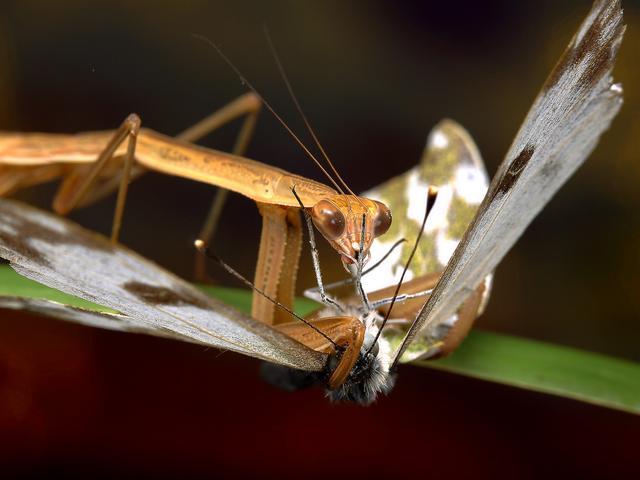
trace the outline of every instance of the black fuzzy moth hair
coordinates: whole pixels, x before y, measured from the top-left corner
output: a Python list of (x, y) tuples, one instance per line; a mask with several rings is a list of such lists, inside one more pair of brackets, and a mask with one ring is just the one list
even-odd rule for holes
[(380, 393), (386, 395), (392, 390), (395, 383), (396, 374), (389, 372), (387, 362), (382, 359), (379, 352), (361, 353), (347, 379), (338, 389), (326, 391), (326, 396), (333, 402), (352, 402), (366, 406), (372, 404)]

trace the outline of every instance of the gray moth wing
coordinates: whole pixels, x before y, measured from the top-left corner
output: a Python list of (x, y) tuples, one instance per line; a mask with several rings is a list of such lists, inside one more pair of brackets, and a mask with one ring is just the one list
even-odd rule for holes
[(619, 0), (597, 0), (550, 75), (530, 110), (497, 173), (474, 219), (454, 253), (433, 293), (423, 307), (395, 355), (397, 360), (421, 329), (434, 330), (451, 316), (487, 275), (492, 272), (533, 219), (556, 192), (585, 160), (595, 147), (602, 133), (607, 129), (622, 105), (622, 87), (613, 83), (611, 73), (625, 29)]
[(199, 343), (195, 341), (167, 330), (163, 330), (135, 320), (123, 314), (96, 311), (73, 306), (46, 299), (14, 296), (0, 296), (0, 308), (27, 311), (40, 315), (59, 319), (86, 326), (128, 333), (137, 333), (183, 341)]
[(236, 352), (302, 370), (318, 371), (323, 370), (327, 357), (301, 344), (223, 303), (210, 298), (186, 282), (122, 246), (113, 246), (105, 237), (88, 231), (69, 221), (15, 201), (0, 199), (0, 257), (7, 259), (17, 273), (48, 286), (110, 308), (124, 314), (135, 322), (186, 340)]

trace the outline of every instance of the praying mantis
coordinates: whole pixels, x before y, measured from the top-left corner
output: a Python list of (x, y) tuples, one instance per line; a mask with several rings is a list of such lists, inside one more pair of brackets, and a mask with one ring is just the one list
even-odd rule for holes
[[(136, 114), (129, 115), (115, 132), (107, 131), (70, 134), (18, 133), (0, 133), (0, 197), (22, 188), (61, 177), (62, 181), (53, 203), (54, 210), (61, 215), (80, 205), (90, 203), (114, 189), (117, 177), (120, 177), (117, 201), (113, 221), (111, 239), (116, 243), (120, 230), (129, 181), (146, 169), (208, 183), (221, 188), (213, 204), (199, 239), (206, 244), (212, 236), (227, 190), (237, 192), (255, 201), (262, 216), (263, 223), (254, 283), (265, 294), (287, 306), (292, 306), (302, 239), (302, 227), (299, 211), (304, 208), (320, 232), (340, 255), (346, 266), (365, 262), (373, 239), (385, 233), (391, 225), (391, 212), (383, 203), (346, 193), (321, 165), (322, 170), (333, 182), (336, 189), (268, 165), (242, 157), (252, 134), (262, 103), (258, 93), (249, 92), (173, 138), (142, 127), (140, 119)], [(197, 146), (190, 143), (238, 117), (245, 117), (231, 154)], [(254, 295), (252, 316), (267, 324), (281, 323), (289, 320), (287, 313), (277, 309), (265, 296)]]
[[(414, 206), (428, 193), (429, 201), (417, 236), (427, 234), (420, 260), (410, 266), (416, 274), (408, 286), (429, 299), (409, 308), (399, 333), (387, 328), (388, 312), (379, 326), (376, 318), (363, 315), (320, 315), (289, 324), (253, 314), (260, 323), (207, 309), (207, 302), (194, 289), (172, 279), (148, 265), (133, 269), (135, 261), (123, 262), (123, 255), (91, 236), (52, 218), (8, 204), (3, 213), (5, 224), (0, 224), (4, 256), (29, 277), (67, 287), (71, 293), (82, 292), (91, 300), (104, 299), (107, 305), (148, 322), (151, 318), (163, 328), (171, 327), (196, 339), (209, 337), (211, 344), (312, 371), (332, 371), (327, 383), (332, 391), (347, 383), (367, 402), (391, 388), (396, 364), (401, 361), (447, 354), (459, 344), (487, 300), (493, 270), (549, 199), (585, 160), (622, 105), (622, 86), (613, 82), (611, 72), (624, 31), (619, 1), (598, 0), (547, 79), (490, 186), (473, 140), (458, 124), (445, 120), (431, 132), (421, 165), (377, 189), (371, 196), (402, 207), (406, 219), (392, 235), (395, 239), (415, 219)], [(216, 176), (206, 167), (217, 166), (225, 174), (219, 186), (245, 194), (269, 211), (274, 206), (285, 209), (283, 226), (296, 233), (298, 240), (292, 241), (299, 254), (300, 221), (289, 217), (292, 208), (302, 208), (338, 251), (346, 264), (357, 264), (356, 282), (367, 273), (362, 271), (363, 258), (375, 247), (371, 240), (391, 228), (389, 209), (378, 200), (346, 194), (336, 182), (337, 191), (311, 182), (295, 193), (297, 177), (278, 170), (259, 170), (259, 165), (249, 160), (199, 148), (141, 129), (138, 117), (129, 117), (114, 135), (102, 135), (99, 149), (95, 145), (95, 134), (78, 135), (88, 146), (77, 157), (75, 163), (90, 163), (88, 171), (80, 174), (72, 168), (58, 196), (58, 210), (73, 207), (112, 157), (124, 156), (124, 173), (119, 195), (123, 199), (135, 155), (142, 166), (203, 181)], [(17, 135), (0, 137), (0, 162), (18, 168), (56, 165), (56, 155), (70, 154), (63, 147), (66, 139), (77, 142), (78, 136), (48, 137), (45, 161), (31, 150), (39, 136)], [(386, 271), (376, 269), (375, 279), (390, 285), (402, 264), (400, 278), (390, 302), (375, 299), (389, 297), (383, 290), (364, 298), (365, 314), (389, 304), (388, 313), (399, 296), (402, 281), (420, 242), (416, 241), (407, 261), (402, 250)], [(277, 291), (275, 298), (283, 298), (273, 274), (272, 252), (263, 259), (267, 288)], [(70, 272), (64, 260), (78, 243), (75, 253), (87, 257)], [(315, 353), (333, 349), (335, 365), (324, 365)], [(246, 183), (257, 176), (263, 187), (246, 192)], [(290, 189), (298, 204), (280, 197), (281, 188)], [(363, 361), (376, 388), (362, 381)], [(289, 237), (280, 234), (276, 240), (266, 239), (270, 246)], [(96, 260), (100, 256), (114, 264), (112, 270), (103, 271), (108, 262)], [(117, 148), (128, 138), (127, 152), (120, 153)], [(85, 248), (76, 237), (83, 237), (93, 249)], [(148, 270), (147, 283), (139, 281), (143, 270)], [(44, 167), (40, 178), (54, 175)], [(262, 234), (277, 231), (267, 224)], [(262, 212), (263, 217), (276, 220), (277, 216)], [(276, 303), (264, 290), (265, 301)], [(386, 352), (377, 342), (384, 337)], [(439, 209), (434, 196), (438, 186)], [(310, 351), (299, 350), (301, 343)], [(219, 329), (208, 328), (217, 322)]]

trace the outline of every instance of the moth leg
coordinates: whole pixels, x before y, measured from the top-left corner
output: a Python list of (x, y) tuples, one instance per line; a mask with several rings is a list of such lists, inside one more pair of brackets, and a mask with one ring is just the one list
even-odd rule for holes
[[(432, 272), (423, 276), (404, 282), (401, 288), (397, 299), (392, 310), (392, 318), (407, 318), (414, 319), (425, 303), (424, 296), (430, 294), (430, 292), (436, 285), (440, 276), (440, 272)], [(372, 292), (369, 295), (372, 304), (379, 312), (382, 316), (386, 315), (390, 305), (390, 301), (395, 291), (395, 284), (383, 289)], [(348, 301), (353, 302), (352, 297)]]
[[(406, 293), (398, 294), (396, 298), (395, 298), (395, 302), (398, 303), (418, 298), (424, 297), (429, 295), (433, 292), (433, 288), (428, 289), (420, 292), (412, 293)], [(385, 305), (387, 305), (393, 302), (394, 297), (388, 298), (373, 302), (371, 304), (372, 309), (377, 309)]]
[[(244, 120), (231, 153), (240, 156), (244, 155), (253, 133), (262, 104), (258, 96), (250, 91), (212, 114), (178, 135), (177, 139), (192, 142), (210, 133), (238, 117), (245, 116)], [(221, 214), (229, 191), (223, 188), (218, 188), (215, 195), (204, 223), (197, 238), (202, 241), (208, 246), (215, 235)], [(206, 267), (207, 263), (204, 250), (197, 250), (194, 267), (194, 278), (199, 281), (207, 281)]]
[(115, 244), (119, 235), (122, 217), (128, 186), (131, 169), (134, 159), (137, 136), (139, 132), (141, 122), (139, 117), (135, 114), (131, 114), (122, 123), (98, 158), (87, 170), (79, 168), (73, 171), (61, 186), (54, 200), (53, 209), (60, 214), (65, 214), (78, 205), (85, 195), (90, 187), (96, 180), (101, 172), (107, 167), (115, 152), (122, 142), (128, 140), (127, 150), (124, 159), (123, 173), (120, 184), (115, 212), (112, 226), (111, 241)]

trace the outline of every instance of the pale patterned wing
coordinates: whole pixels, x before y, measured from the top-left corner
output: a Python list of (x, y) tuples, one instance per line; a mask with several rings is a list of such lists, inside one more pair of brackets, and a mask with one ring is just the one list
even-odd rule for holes
[(0, 200), (0, 257), (7, 259), (18, 273), (48, 286), (115, 310), (150, 328), (167, 331), (173, 335), (218, 348), (234, 351), (272, 362), (305, 370), (320, 371), (324, 366), (327, 357), (312, 350), (269, 327), (216, 300), (210, 298), (182, 280), (123, 247), (111, 245), (106, 238), (88, 231), (66, 220), (14, 201)]
[(450, 317), (485, 277), (494, 269), (532, 220), (573, 172), (580, 166), (595, 147), (601, 135), (608, 127), (622, 105), (622, 88), (612, 83), (611, 73), (623, 35), (622, 12), (619, 1), (597, 0), (583, 23), (554, 69), (534, 103), (503, 162), (492, 182), (489, 191), (472, 223), (449, 263), (432, 295), (426, 303), (397, 353), (401, 355), (421, 329), (435, 330)]
[[(391, 257), (363, 279), (368, 292), (374, 292), (397, 284), (412, 249), (424, 216), (428, 188), (431, 184), (439, 189), (438, 197), (425, 226), (425, 230), (406, 277), (406, 281), (444, 270), (454, 251), (472, 220), (488, 188), (489, 180), (479, 152), (471, 137), (462, 126), (451, 120), (445, 119), (431, 130), (419, 165), (405, 173), (392, 179), (364, 194), (364, 196), (382, 201), (390, 207), (393, 215), (393, 221), (391, 229), (371, 246), (372, 264), (383, 256), (396, 241), (402, 238), (408, 239)], [(434, 346), (440, 340), (432, 338), (433, 332), (422, 332), (415, 337), (410, 349), (406, 351), (401, 360), (407, 362), (431, 355), (435, 351)], [(396, 323), (384, 329), (383, 336), (394, 349), (400, 345), (408, 329)], [(413, 321), (420, 308), (419, 304), (408, 314), (395, 306), (393, 319), (403, 318), (409, 322)], [(487, 302), (490, 292), (490, 277), (482, 301)], [(458, 318), (454, 314), (448, 323), (452, 326)]]
[(412, 169), (364, 193), (363, 196), (381, 201), (391, 209), (393, 220), (390, 230), (371, 245), (371, 265), (381, 258), (396, 241), (403, 238), (408, 240), (371, 274), (364, 277), (363, 282), (367, 292), (375, 291), (397, 283), (412, 249), (424, 216), (428, 189), (431, 185), (439, 187), (438, 197), (427, 221), (421, 242), (405, 279), (409, 280), (434, 272), (443, 271), (468, 226), (487, 191), (489, 180), (478, 149), (470, 136), (463, 127), (451, 120), (445, 119), (433, 128), (429, 135), (420, 164)]

